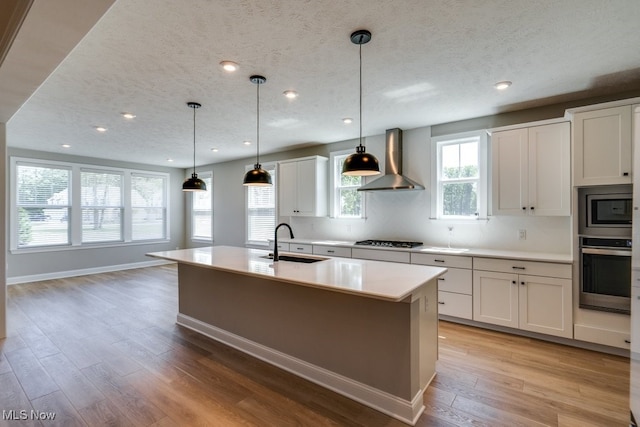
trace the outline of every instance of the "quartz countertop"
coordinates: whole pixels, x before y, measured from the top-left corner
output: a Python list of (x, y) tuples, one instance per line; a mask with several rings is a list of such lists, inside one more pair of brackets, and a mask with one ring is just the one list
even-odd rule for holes
[[(275, 261), (265, 258), (270, 252), (265, 250), (225, 246), (208, 247), (148, 253), (149, 256), (201, 267), (216, 269), (246, 275), (261, 277), (290, 283), (396, 302), (402, 301), (428, 282), (447, 272), (445, 268), (387, 262), (334, 257), (304, 256), (323, 259), (322, 261), (308, 264), (288, 261)], [(301, 256), (302, 255), (283, 251), (279, 255)]]
[(471, 248), (457, 248), (437, 247), (426, 245), (410, 248), (398, 248), (377, 246), (355, 245), (354, 241), (327, 240), (321, 239), (293, 239), (279, 238), (278, 241), (284, 243), (293, 243), (356, 248), (377, 250), (426, 253), (445, 255), (472, 256), (476, 257), (499, 258), (519, 260), (561, 263), (569, 264), (573, 262), (573, 257), (569, 254), (505, 250), (495, 249)]

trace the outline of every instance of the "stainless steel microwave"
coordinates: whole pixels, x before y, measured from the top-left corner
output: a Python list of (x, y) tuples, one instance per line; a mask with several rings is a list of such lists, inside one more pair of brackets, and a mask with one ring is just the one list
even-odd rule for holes
[(631, 237), (631, 233), (633, 210), (633, 202), (631, 185), (618, 185), (584, 188), (579, 189), (580, 204), (579, 209), (579, 225), (581, 235), (588, 236)]

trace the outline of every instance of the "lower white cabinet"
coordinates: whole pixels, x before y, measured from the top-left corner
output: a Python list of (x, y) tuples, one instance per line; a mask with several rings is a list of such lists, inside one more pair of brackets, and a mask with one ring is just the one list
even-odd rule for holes
[(467, 256), (458, 256), (438, 255), (418, 253), (411, 253), (411, 263), (448, 268), (447, 272), (438, 278), (438, 310), (439, 314), (467, 319), (473, 319), (473, 314), (472, 293), (473, 289), (472, 282), (472, 258)]
[(351, 258), (352, 254), (350, 253), (352, 252), (351, 248), (345, 247), (335, 246), (313, 245), (313, 254), (330, 256), (339, 257)]
[(564, 264), (533, 262), (521, 262), (509, 260), (474, 258), (473, 289), (473, 320), (535, 332), (569, 338), (573, 338), (571, 264)]
[(289, 243), (289, 252), (303, 253), (308, 254), (312, 254), (313, 252), (313, 247), (311, 244)]
[(372, 249), (352, 248), (352, 258), (372, 260), (406, 263), (410, 262), (410, 252), (401, 251), (383, 250)]

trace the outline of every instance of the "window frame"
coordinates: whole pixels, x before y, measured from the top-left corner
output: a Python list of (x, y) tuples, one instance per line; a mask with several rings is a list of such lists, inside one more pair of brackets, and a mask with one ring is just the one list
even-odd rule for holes
[[(440, 136), (431, 138), (431, 211), (430, 219), (465, 221), (483, 219), (487, 219), (488, 205), (488, 146), (487, 130), (474, 131)], [(442, 181), (442, 147), (446, 145), (462, 144), (472, 141), (478, 141), (478, 178), (474, 179), (461, 179), (454, 181), (459, 183), (472, 182), (477, 182), (477, 211), (475, 215), (464, 216), (460, 215), (443, 215), (443, 185), (446, 181)]]
[(331, 188), (330, 207), (331, 217), (336, 219), (347, 220), (357, 220), (366, 219), (366, 194), (363, 192), (359, 192), (360, 197), (361, 209), (360, 216), (340, 216), (340, 190), (345, 189), (357, 189), (365, 184), (364, 178), (362, 176), (360, 186), (339, 186), (340, 180), (338, 179), (341, 175), (341, 171), (336, 166), (336, 162), (340, 159), (348, 157), (351, 154), (353, 154), (353, 149), (347, 149), (343, 150), (330, 152), (330, 190)]
[[(14, 156), (10, 156), (10, 176), (9, 181), (10, 186), (9, 238), (9, 247), (10, 253), (28, 253), (58, 251), (145, 244), (169, 241), (170, 231), (170, 214), (169, 210), (170, 202), (169, 193), (170, 173), (156, 171), (113, 167), (93, 164), (51, 160)], [(19, 164), (40, 167), (47, 167), (69, 169), (70, 175), (68, 209), (68, 228), (69, 238), (67, 244), (49, 245), (19, 246), (19, 219), (17, 199), (17, 170)], [(122, 199), (123, 197), (122, 240), (117, 241), (82, 242), (82, 223), (81, 174), (83, 170), (93, 172), (97, 171), (109, 173), (122, 174), (123, 178)], [(162, 238), (142, 240), (132, 240), (132, 206), (131, 193), (132, 183), (131, 176), (140, 175), (158, 177), (163, 178), (164, 224)]]
[[(210, 214), (211, 224), (209, 237), (203, 236), (195, 236), (194, 234), (196, 229), (195, 212), (198, 211), (206, 211), (206, 209), (195, 209), (194, 204), (196, 197), (201, 192), (190, 192), (189, 203), (190, 201), (190, 224), (189, 237), (192, 242), (201, 242), (212, 243), (214, 240), (214, 211), (213, 206), (214, 202), (213, 193), (213, 171), (204, 171), (202, 172), (198, 171), (199, 178), (206, 182), (207, 188), (207, 192), (210, 196), (210, 204), (209, 208)], [(210, 183), (205, 181), (210, 180)]]
[[(270, 172), (272, 179), (272, 186), (273, 196), (274, 222), (273, 226), (274, 230), (278, 221), (278, 196), (277, 161), (262, 163), (262, 168)], [(258, 240), (251, 240), (249, 234), (249, 186), (245, 186), (245, 245), (252, 247), (268, 247), (270, 243), (268, 238), (266, 241)], [(253, 163), (250, 165), (245, 165), (245, 173), (255, 168)]]
[(118, 209), (120, 212), (120, 221), (119, 226), (120, 230), (119, 239), (107, 240), (84, 241), (85, 237), (84, 226), (81, 227), (81, 244), (84, 245), (106, 243), (115, 243), (124, 241), (124, 218), (125, 214), (124, 203), (124, 175), (121, 171), (108, 170), (103, 168), (91, 167), (79, 167), (80, 179), (82, 182), (82, 174), (86, 173), (91, 174), (106, 174), (118, 176), (120, 177), (120, 190), (119, 205), (95, 205), (84, 204), (82, 197), (82, 185), (80, 186), (81, 200), (79, 211), (81, 218), (82, 226), (83, 224), (85, 210), (93, 210), (102, 208), (111, 209)]

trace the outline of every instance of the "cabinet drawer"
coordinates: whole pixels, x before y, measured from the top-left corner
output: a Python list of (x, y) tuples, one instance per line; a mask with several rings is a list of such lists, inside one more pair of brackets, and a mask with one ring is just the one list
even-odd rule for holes
[(474, 265), (474, 270), (491, 271), (522, 274), (553, 277), (570, 279), (572, 274), (572, 268), (571, 264), (550, 263), (545, 262), (525, 261), (502, 259), (484, 258), (474, 257), (473, 263)]
[(472, 319), (472, 296), (442, 291), (438, 291), (438, 313), (440, 314), (462, 318), (468, 319)]
[[(278, 250), (281, 251), (289, 251), (290, 249), (290, 244), (288, 243), (278, 243)], [(272, 244), (273, 246), (273, 241)]]
[(418, 264), (443, 267), (465, 268), (470, 269), (472, 268), (472, 257), (466, 256), (460, 256), (444, 255), (420, 253), (411, 253), (411, 264)]
[(312, 254), (313, 252), (313, 245), (309, 244), (290, 243), (289, 246), (289, 252)]
[(472, 294), (472, 270), (453, 268), (449, 268), (446, 273), (438, 278), (438, 290), (470, 295)]
[(351, 258), (351, 248), (343, 247), (325, 246), (313, 245), (313, 254), (341, 257), (346, 257)]
[(405, 263), (410, 263), (410, 253), (408, 252), (382, 250), (368, 249), (352, 248), (352, 257), (355, 258), (372, 260), (387, 261)]

